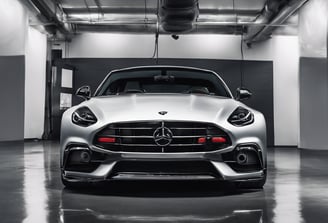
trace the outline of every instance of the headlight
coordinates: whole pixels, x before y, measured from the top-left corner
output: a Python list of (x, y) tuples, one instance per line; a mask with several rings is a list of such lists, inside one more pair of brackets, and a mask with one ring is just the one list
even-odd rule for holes
[(97, 120), (96, 116), (92, 113), (90, 109), (86, 107), (82, 107), (73, 112), (72, 117), (72, 122), (80, 126), (86, 127), (91, 125), (97, 122)]
[(254, 117), (253, 113), (246, 109), (242, 107), (238, 107), (230, 116), (228, 119), (229, 123), (236, 126), (245, 126), (253, 123), (254, 121)]

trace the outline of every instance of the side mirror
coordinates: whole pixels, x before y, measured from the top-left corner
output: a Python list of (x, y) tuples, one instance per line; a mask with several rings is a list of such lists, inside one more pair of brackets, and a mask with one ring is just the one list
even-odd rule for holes
[(252, 95), (252, 94), (248, 89), (242, 88), (237, 88), (236, 95), (236, 99), (242, 101), (240, 100), (245, 100), (249, 99)]
[(76, 92), (76, 96), (83, 98), (85, 100), (89, 100), (91, 97), (91, 90), (89, 86), (83, 86), (79, 88)]

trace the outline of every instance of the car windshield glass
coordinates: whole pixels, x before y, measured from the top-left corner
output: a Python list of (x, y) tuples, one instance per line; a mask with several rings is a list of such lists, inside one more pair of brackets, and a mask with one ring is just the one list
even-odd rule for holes
[(185, 69), (173, 69), (175, 68), (165, 69), (154, 68), (152, 69), (147, 69), (125, 70), (114, 72), (105, 80), (96, 93), (96, 96), (125, 94), (132, 93), (169, 93), (200, 94), (217, 95), (215, 96), (231, 97), (220, 78), (213, 73), (199, 70)]

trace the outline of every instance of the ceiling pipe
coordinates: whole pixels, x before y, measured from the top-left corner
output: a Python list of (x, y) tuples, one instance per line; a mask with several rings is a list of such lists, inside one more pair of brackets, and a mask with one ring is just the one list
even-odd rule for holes
[[(124, 24), (126, 25), (118, 24), (102, 25), (96, 24), (98, 25), (92, 24), (76, 24), (73, 28), (74, 33), (78, 34), (83, 33), (93, 32), (98, 33), (113, 33), (136, 34), (154, 34), (157, 28), (155, 24), (146, 24), (148, 25), (140, 24)], [(233, 26), (211, 25), (207, 25), (196, 25), (195, 28), (187, 33), (185, 34), (236, 34), (240, 35), (242, 32), (242, 27), (238, 26)], [(159, 34), (170, 34), (162, 29), (161, 28)]]
[[(20, 0), (25, 6), (34, 13), (36, 13), (36, 16), (44, 25), (45, 30), (50, 34), (55, 35), (57, 35), (61, 37), (64, 36), (68, 38), (70, 37), (70, 29), (69, 25), (65, 24), (57, 17), (56, 13), (52, 9), (45, 1), (41, 0)], [(58, 30), (60, 33), (56, 32)]]
[(279, 8), (281, 5), (282, 4), (281, 1), (277, 0), (267, 0), (267, 1), (263, 9), (261, 14), (258, 16), (254, 22), (255, 24), (259, 24), (259, 26), (248, 27), (247, 32), (244, 36), (244, 40), (247, 41), (251, 41), (251, 39), (255, 37), (263, 28), (262, 24), (269, 24), (272, 19), (279, 10)]
[(298, 1), (293, 1), (295, 2), (291, 4), (286, 6), (285, 8), (281, 10), (277, 16), (271, 21), (269, 25), (264, 27), (257, 35), (252, 38), (251, 42), (257, 42), (266, 40), (270, 38), (273, 32), (277, 27), (278, 26), (283, 23), (300, 8), (309, 0), (296, 0)]
[[(224, 9), (200, 8), (199, 10), (199, 14), (218, 15), (236, 15), (234, 14), (249, 16), (253, 16), (261, 12), (262, 11), (255, 10), (235, 9), (237, 10)], [(133, 8), (129, 7), (111, 7), (101, 6), (101, 12), (105, 14), (144, 14), (146, 8), (142, 7), (137, 7)], [(98, 7), (93, 7), (88, 9), (84, 8), (63, 8), (63, 11), (69, 15), (70, 14), (82, 14), (99, 13), (99, 11)], [(147, 13), (156, 15), (158, 9), (154, 8), (147, 8)]]
[[(233, 34), (242, 34), (242, 27), (249, 27), (244, 39), (246, 43), (250, 43), (268, 39), (275, 28), (280, 26), (297, 10), (308, 0), (267, 0), (265, 7), (255, 21), (251, 22), (245, 22), (232, 24), (219, 21), (212, 23), (205, 19), (202, 23), (202, 20), (196, 21), (200, 13), (216, 14), (221, 13), (229, 16), (232, 10), (226, 10), (198, 9), (198, 0), (182, 0), (178, 1), (172, 0), (160, 0), (160, 21), (162, 25), (161, 34), (168, 34), (194, 33)], [(69, 19), (63, 20), (57, 16), (55, 7), (50, 6), (43, 0), (19, 0), (25, 5), (36, 15), (43, 24), (47, 32), (57, 36), (61, 34), (65, 37), (71, 37), (73, 33), (94, 32), (135, 33), (133, 34), (144, 33), (156, 33), (156, 24), (151, 19), (146, 24), (144, 20), (136, 23), (125, 21), (125, 24), (112, 24), (112, 20), (104, 21), (95, 21), (95, 24), (90, 23), (90, 21)], [(88, 10), (95, 10), (96, 13), (139, 13), (144, 13), (144, 8), (103, 8), (100, 4), (95, 8), (89, 8)], [(63, 12), (70, 14), (65, 10), (71, 10), (70, 13), (73, 13), (75, 9), (66, 9), (64, 7)], [(156, 14), (156, 10), (152, 8), (146, 12)], [(248, 11), (237, 11), (236, 13), (244, 14), (249, 13)], [(91, 13), (76, 8), (80, 13)], [(96, 0), (94, 1), (100, 3), (100, 1)]]
[(40, 11), (31, 1), (32, 0), (19, 0), (21, 4), (22, 4), (28, 9), (30, 13), (42, 23), (46, 23), (47, 21), (47, 19), (42, 15)]
[(73, 30), (76, 34), (92, 32), (99, 33), (121, 33), (142, 34), (154, 34), (156, 31), (156, 24), (149, 24), (145, 25), (140, 23), (138, 24), (115, 24), (107, 25), (109, 24), (104, 25), (98, 24), (77, 24), (73, 26)]
[(252, 43), (266, 40), (270, 38), (274, 30), (282, 24), (293, 14), (309, 0), (296, 0), (286, 1), (272, 0), (268, 0), (263, 11), (261, 15), (256, 19), (255, 24), (258, 24), (258, 26), (254, 26), (248, 27), (248, 30), (244, 37), (244, 41), (248, 44)]
[[(63, 21), (63, 22), (67, 23), (78, 24), (84, 23), (91, 24), (103, 24), (124, 23), (122, 24), (129, 23), (133, 23), (137, 22), (146, 24), (147, 23), (156, 23), (157, 19), (156, 15), (148, 15), (146, 20), (143, 14), (137, 14), (134, 16), (127, 16), (127, 14), (117, 14), (114, 16), (111, 14), (105, 14), (101, 16), (97, 13), (92, 15), (84, 14), (75, 15), (71, 14), (67, 15)], [(201, 24), (205, 24), (210, 25), (210, 24), (225, 25), (236, 25), (235, 15), (231, 14), (231, 15), (225, 14), (227, 15), (221, 15), (218, 17), (212, 17), (206, 14), (204, 14), (199, 16), (196, 22), (193, 22), (193, 25)], [(259, 24), (254, 23), (254, 15), (252, 16), (239, 16), (237, 23), (237, 25), (244, 26), (254, 26)], [(294, 24), (283, 24), (286, 25), (296, 25)]]
[[(34, 4), (32, 1), (33, 0), (18, 0), (20, 1), (22, 5), (24, 5), (29, 12), (32, 19), (33, 20), (29, 22), (29, 25), (40, 31), (42, 33), (44, 33), (48, 35), (48, 37), (53, 37), (54, 35), (54, 30), (52, 29), (46, 28), (46, 26), (55, 26), (55, 23), (49, 21), (40, 11)], [(64, 35), (60, 33), (56, 33), (56, 38), (61, 39), (65, 39)]]

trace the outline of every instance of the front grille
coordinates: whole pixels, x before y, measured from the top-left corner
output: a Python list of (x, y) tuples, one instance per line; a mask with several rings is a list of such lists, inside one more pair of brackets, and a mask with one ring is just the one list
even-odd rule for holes
[[(210, 123), (190, 122), (156, 121), (151, 121), (147, 122), (112, 123), (95, 135), (94, 144), (99, 147), (112, 151), (128, 152), (166, 153), (191, 152), (205, 152), (218, 150), (231, 145), (231, 141), (228, 135), (222, 130), (216, 126)], [(163, 142), (159, 142), (160, 145), (156, 144), (154, 137), (156, 130), (161, 131), (165, 127), (165, 131), (169, 131), (171, 135), (171, 142), (167, 145), (163, 145)], [(115, 143), (108, 143), (98, 142), (98, 138), (102, 137), (108, 137), (115, 138)], [(210, 139), (212, 137), (224, 137), (227, 141), (224, 143), (212, 143)], [(205, 143), (199, 143), (198, 139), (203, 137), (207, 139)]]

